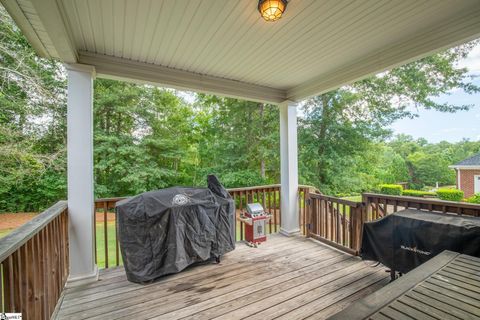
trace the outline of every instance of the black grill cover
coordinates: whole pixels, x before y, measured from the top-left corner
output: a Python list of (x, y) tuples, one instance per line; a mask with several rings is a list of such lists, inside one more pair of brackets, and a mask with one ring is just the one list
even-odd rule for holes
[(118, 235), (125, 269), (128, 280), (134, 282), (147, 282), (164, 275), (178, 272), (192, 264), (219, 257), (235, 248), (235, 208), (233, 200), (219, 182), (215, 176), (208, 176), (208, 188), (196, 188), (176, 187), (144, 193), (117, 203), (116, 210), (118, 225)]
[(384, 265), (394, 270), (404, 273), (409, 271), (445, 250), (449, 250), (473, 256), (480, 257), (480, 218), (426, 212), (417, 210), (408, 209), (386, 216), (380, 220), (364, 223), (361, 255), (363, 259), (379, 261)]

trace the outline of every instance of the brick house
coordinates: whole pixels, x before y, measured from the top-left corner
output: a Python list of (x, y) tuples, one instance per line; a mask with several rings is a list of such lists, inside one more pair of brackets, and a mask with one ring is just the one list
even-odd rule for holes
[(480, 192), (480, 153), (461, 161), (449, 167), (455, 169), (457, 178), (456, 181), (457, 188), (464, 191), (466, 198)]

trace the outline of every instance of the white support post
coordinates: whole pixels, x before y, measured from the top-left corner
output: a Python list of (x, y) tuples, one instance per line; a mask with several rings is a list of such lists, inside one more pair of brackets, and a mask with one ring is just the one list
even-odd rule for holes
[(280, 151), (281, 173), (281, 225), (280, 232), (285, 235), (290, 236), (300, 233), (299, 223), (298, 202), (298, 174), (297, 129), (297, 106), (295, 102), (288, 101), (279, 104), (280, 114)]
[(94, 232), (95, 228), (94, 211), (93, 166), (93, 80), (95, 76), (95, 68), (87, 65), (74, 64), (66, 66), (68, 74), (67, 123), (68, 208), (69, 222), (69, 243), (70, 273), (68, 281), (69, 285), (74, 285), (98, 280), (98, 270), (94, 258)]

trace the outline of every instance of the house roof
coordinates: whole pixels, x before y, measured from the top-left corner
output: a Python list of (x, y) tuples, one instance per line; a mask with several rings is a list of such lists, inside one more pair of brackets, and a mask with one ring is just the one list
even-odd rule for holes
[(95, 66), (97, 76), (137, 81), (190, 90), (276, 103), (288, 100), (295, 101), (326, 92), (368, 76), (480, 37), (480, 8), (478, 0), (448, 1), (428, 0), (424, 1), (412, 0), (381, 1), (291, 0), (282, 19), (273, 23), (264, 22), (257, 10), (258, 0), (231, 1), (219, 0), (192, 1), (188, 0), (139, 1), (13, 0), (0, 0), (40, 56), (55, 58), (66, 63), (79, 63)]
[(477, 154), (472, 156), (468, 158), (458, 162), (457, 163), (452, 166), (454, 167), (465, 167), (469, 166), (476, 167), (480, 167), (480, 153)]

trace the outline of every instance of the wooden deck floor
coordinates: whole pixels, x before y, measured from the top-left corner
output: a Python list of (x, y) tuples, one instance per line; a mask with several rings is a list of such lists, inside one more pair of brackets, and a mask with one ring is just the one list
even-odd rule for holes
[(323, 319), (343, 309), (353, 302), (365, 296), (387, 284), (389, 276), (381, 266), (373, 267), (357, 258), (336, 250), (312, 240), (300, 237), (290, 238), (272, 234), (267, 241), (258, 248), (251, 248), (242, 243), (238, 243), (237, 249), (223, 257), (221, 264), (211, 264), (190, 268), (181, 273), (166, 277), (152, 284), (141, 285), (128, 282), (122, 267), (102, 271), (98, 282), (84, 286), (67, 289), (58, 315), (59, 319), (192, 319), (306, 319)]

